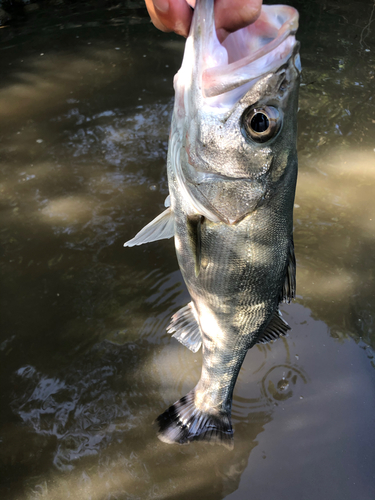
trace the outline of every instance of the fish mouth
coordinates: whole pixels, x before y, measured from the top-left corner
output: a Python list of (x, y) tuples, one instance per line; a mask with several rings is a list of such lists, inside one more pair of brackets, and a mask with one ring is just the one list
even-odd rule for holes
[[(295, 34), (298, 28), (299, 15), (297, 10), (292, 7), (283, 5), (263, 5), (260, 15), (254, 23), (229, 35), (222, 44), (217, 40), (214, 16), (214, 0), (197, 0), (189, 37), (192, 48), (191, 55), (186, 58), (185, 63), (191, 66), (193, 80), (197, 77), (199, 88), (203, 99), (220, 96), (259, 78), (268, 73), (277, 71), (293, 55), (296, 44)], [(295, 62), (296, 69), (300, 71), (299, 55)]]
[[(295, 8), (283, 5), (277, 5), (271, 6), (263, 5), (259, 18), (249, 26), (229, 35), (222, 45), (226, 48), (228, 56), (228, 65), (219, 65), (205, 69), (202, 74), (202, 89), (205, 97), (213, 97), (228, 92), (268, 73), (275, 71), (287, 61), (293, 53), (296, 44), (295, 35), (298, 28), (299, 14)], [(300, 72), (300, 65), (297, 60), (296, 65)]]

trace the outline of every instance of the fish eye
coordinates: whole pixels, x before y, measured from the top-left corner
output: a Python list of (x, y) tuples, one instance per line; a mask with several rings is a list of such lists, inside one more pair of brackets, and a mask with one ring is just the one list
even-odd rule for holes
[(249, 108), (242, 114), (242, 132), (245, 137), (249, 138), (258, 143), (263, 143), (275, 137), (280, 129), (282, 121), (279, 111), (275, 107), (269, 106), (263, 107)]

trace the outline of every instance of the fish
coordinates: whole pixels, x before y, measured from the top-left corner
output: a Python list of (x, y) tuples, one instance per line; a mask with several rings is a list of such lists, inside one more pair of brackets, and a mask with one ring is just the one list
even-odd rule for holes
[(257, 344), (270, 342), (286, 335), (290, 328), (280, 313), (279, 306), (282, 301), (289, 302), (295, 297), (296, 279), (296, 264), (293, 239), (293, 210), (297, 176), (297, 156), (296, 141), (297, 129), (298, 91), (301, 68), (298, 42), (295, 37), (298, 26), (298, 12), (292, 7), (280, 5), (264, 6), (256, 23), (230, 34), (221, 44), (216, 36), (213, 0), (197, 0), (181, 66), (174, 79), (175, 99), (168, 150), (167, 167), (169, 194), (165, 202), (165, 210), (124, 245), (128, 247), (173, 237), (179, 266), (191, 298), (190, 302), (172, 316), (167, 332), (195, 353), (202, 347), (202, 369), (200, 379), (194, 388), (157, 418), (158, 436), (163, 442), (185, 444), (195, 441), (207, 441), (233, 448), (233, 431), (231, 416), (233, 392), (240, 369), (248, 350)]

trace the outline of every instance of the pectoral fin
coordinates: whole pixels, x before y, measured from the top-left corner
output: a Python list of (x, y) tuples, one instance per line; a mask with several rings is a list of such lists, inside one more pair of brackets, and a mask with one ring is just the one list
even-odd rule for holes
[(289, 303), (295, 297), (296, 285), (296, 262), (295, 258), (293, 236), (290, 242), (288, 258), (288, 261), (286, 269), (286, 274), (284, 283), (283, 288), (280, 294), (280, 300)]
[(134, 238), (128, 241), (123, 245), (126, 247), (130, 247), (140, 245), (146, 243), (155, 241), (163, 239), (167, 239), (174, 236), (174, 215), (170, 207), (169, 207), (157, 217), (143, 228)]
[(198, 277), (200, 272), (201, 266), (201, 235), (202, 225), (204, 221), (204, 216), (200, 215), (191, 215), (187, 217), (187, 226), (190, 244), (192, 252), (194, 257), (195, 267), (195, 276)]
[(185, 346), (195, 353), (199, 350), (202, 342), (202, 337), (194, 305), (191, 301), (189, 304), (181, 309), (172, 316), (170, 325), (168, 327), (167, 332), (172, 333), (175, 338)]
[(275, 340), (281, 337), (286, 335), (287, 331), (291, 329), (289, 325), (284, 321), (279, 310), (277, 310), (274, 315), (269, 324), (265, 330), (257, 340), (256, 344), (264, 344), (270, 341)]

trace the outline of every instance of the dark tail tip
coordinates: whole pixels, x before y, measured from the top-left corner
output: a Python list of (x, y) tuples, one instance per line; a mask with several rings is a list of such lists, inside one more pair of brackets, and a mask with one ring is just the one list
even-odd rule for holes
[(158, 436), (161, 441), (170, 444), (176, 443), (181, 444), (187, 444), (193, 441), (206, 441), (221, 444), (230, 449), (233, 449), (233, 432), (230, 417), (226, 414), (211, 415), (196, 408), (194, 401), (194, 389), (174, 404), (156, 419), (159, 429)]

